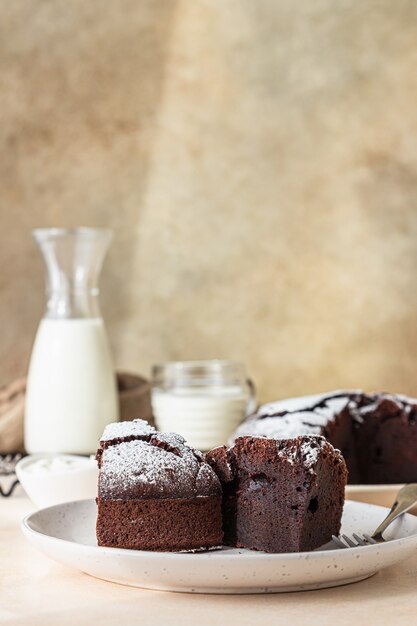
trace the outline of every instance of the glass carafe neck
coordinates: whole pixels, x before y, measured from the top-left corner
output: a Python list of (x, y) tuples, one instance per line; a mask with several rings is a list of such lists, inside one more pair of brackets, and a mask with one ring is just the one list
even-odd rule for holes
[(87, 318), (100, 316), (98, 283), (103, 262), (111, 240), (112, 235), (111, 230), (87, 228), (65, 229), (52, 228), (50, 229), (37, 229), (33, 231), (33, 235), (42, 253), (47, 271), (46, 283), (47, 303), (46, 317), (56, 319)]

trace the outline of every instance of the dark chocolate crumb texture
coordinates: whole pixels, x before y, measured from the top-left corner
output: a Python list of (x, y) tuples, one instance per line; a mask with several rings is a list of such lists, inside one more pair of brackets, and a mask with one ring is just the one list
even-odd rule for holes
[(406, 396), (383, 393), (369, 394), (356, 390), (330, 392), (326, 394), (288, 399), (263, 405), (258, 411), (239, 426), (232, 439), (242, 436), (263, 436), (278, 439), (285, 439), (302, 435), (322, 435), (335, 447), (341, 450), (349, 470), (349, 482), (371, 484), (417, 482), (417, 400)]
[(346, 464), (340, 452), (321, 436), (301, 436), (287, 440), (280, 440), (257, 437), (241, 437), (228, 449), (224, 446), (216, 448), (206, 454), (206, 458), (216, 472), (222, 484), (223, 492), (223, 509), (224, 541), (226, 545), (270, 552), (293, 552), (313, 550), (328, 542), (333, 534), (339, 533), (344, 500), (344, 491), (347, 475)]
[(160, 433), (142, 419), (129, 422), (114, 423), (106, 427), (100, 442), (97, 458), (99, 468), (97, 534), (98, 544), (102, 546), (147, 550), (179, 551), (204, 549), (222, 545), (221, 486), (217, 476), (200, 452), (187, 445), (182, 437), (173, 433)]

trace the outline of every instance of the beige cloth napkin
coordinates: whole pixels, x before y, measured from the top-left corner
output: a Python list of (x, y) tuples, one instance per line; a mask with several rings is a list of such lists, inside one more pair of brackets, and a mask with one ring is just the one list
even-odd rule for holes
[(22, 378), (0, 388), (0, 453), (19, 452), (23, 451), (23, 422), (26, 382), (26, 378)]
[[(0, 388), (0, 453), (4, 454), (24, 451), (23, 427), (26, 379), (22, 378)], [(151, 404), (150, 383), (145, 378), (132, 374), (118, 372), (117, 376), (120, 412), (120, 420), (129, 420), (139, 417), (153, 423)]]

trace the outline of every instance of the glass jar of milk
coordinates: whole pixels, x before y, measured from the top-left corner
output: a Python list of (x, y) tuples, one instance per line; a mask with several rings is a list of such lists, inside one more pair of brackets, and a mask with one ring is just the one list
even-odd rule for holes
[(98, 281), (103, 261), (112, 237), (111, 231), (103, 229), (79, 228), (75, 229), (38, 229), (32, 232), (43, 256), (47, 272), (47, 309), (38, 329), (31, 357), (28, 376), (25, 411), (25, 448), (30, 453), (53, 452), (87, 454), (95, 452), (100, 435), (107, 424), (118, 419), (118, 400), (115, 375), (106, 333), (98, 303)]
[(161, 430), (177, 432), (183, 436), (190, 445), (204, 451), (225, 443), (234, 430), (246, 415), (254, 411), (256, 407), (255, 393), (253, 384), (247, 377), (243, 365), (232, 361), (210, 360), (205, 361), (171, 362), (155, 365), (152, 372), (152, 407), (157, 427)]

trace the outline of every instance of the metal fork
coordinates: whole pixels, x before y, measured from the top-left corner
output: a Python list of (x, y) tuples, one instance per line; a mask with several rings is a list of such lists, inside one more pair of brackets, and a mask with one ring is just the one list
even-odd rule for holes
[(354, 548), (384, 542), (383, 534), (387, 528), (393, 521), (413, 507), (417, 502), (417, 484), (407, 484), (398, 493), (395, 501), (388, 515), (377, 528), (372, 535), (364, 533), (360, 535), (356, 533), (352, 533), (352, 538), (344, 533), (338, 537), (332, 535), (333, 542), (340, 548)]

